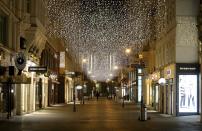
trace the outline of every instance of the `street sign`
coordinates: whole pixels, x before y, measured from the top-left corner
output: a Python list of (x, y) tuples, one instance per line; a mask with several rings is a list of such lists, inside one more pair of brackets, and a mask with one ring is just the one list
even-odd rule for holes
[(45, 66), (43, 67), (31, 66), (29, 67), (28, 68), (29, 73), (30, 72), (34, 72), (43, 73), (47, 72), (47, 67)]

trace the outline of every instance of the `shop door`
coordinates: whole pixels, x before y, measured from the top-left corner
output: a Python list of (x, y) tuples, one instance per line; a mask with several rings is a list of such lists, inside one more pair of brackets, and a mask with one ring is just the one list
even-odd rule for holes
[(170, 95), (171, 103), (170, 109), (171, 111), (171, 113), (169, 114), (173, 115), (173, 87), (174, 86), (170, 85), (170, 90), (171, 94), (170, 92), (171, 97)]
[(158, 85), (156, 85), (152, 87), (152, 108), (153, 106), (155, 110), (156, 110), (160, 109), (158, 107), (159, 103), (158, 105), (159, 96)]
[(36, 109), (41, 109), (42, 107), (42, 80), (41, 77), (37, 83), (35, 93), (36, 98), (35, 96), (35, 101), (36, 105), (35, 103), (36, 108), (35, 106)]
[(6, 111), (8, 114), (7, 118), (8, 117), (11, 117), (11, 112), (13, 111), (14, 107), (14, 86), (11, 84), (2, 84), (0, 96), (1, 96), (0, 100), (1, 100), (0, 106), (1, 112), (5, 113)]
[(155, 107), (155, 98), (156, 100), (155, 95), (155, 86), (152, 86), (152, 107)]
[(54, 105), (54, 84), (53, 84), (51, 79), (49, 79), (48, 82), (48, 104), (50, 107), (53, 103)]
[(166, 103), (166, 114), (168, 114), (168, 105), (169, 101), (168, 94), (168, 85), (166, 85), (166, 101), (165, 99)]
[(162, 90), (162, 97), (160, 98), (162, 98), (161, 111), (163, 114), (164, 112), (164, 92)]

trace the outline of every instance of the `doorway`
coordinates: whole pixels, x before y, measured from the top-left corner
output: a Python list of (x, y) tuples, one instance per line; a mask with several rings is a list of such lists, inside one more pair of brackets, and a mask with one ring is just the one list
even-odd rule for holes
[(36, 96), (35, 99), (35, 109), (38, 110), (36, 109), (41, 109), (42, 107), (42, 80), (40, 77), (39, 80), (36, 85), (35, 96)]

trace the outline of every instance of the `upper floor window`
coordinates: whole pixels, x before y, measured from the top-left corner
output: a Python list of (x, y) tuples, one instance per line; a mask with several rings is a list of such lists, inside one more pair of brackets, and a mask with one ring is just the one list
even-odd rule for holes
[(26, 12), (29, 13), (30, 13), (31, 9), (31, 0), (26, 0)]
[(1, 44), (6, 45), (7, 35), (7, 20), (6, 16), (4, 16), (0, 14), (0, 42)]

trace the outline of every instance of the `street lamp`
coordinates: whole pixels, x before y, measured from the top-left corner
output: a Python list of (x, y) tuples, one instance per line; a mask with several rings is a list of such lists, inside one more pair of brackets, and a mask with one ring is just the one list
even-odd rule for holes
[(75, 89), (75, 76), (73, 76), (74, 81), (73, 88), (73, 99), (74, 103), (73, 108), (73, 112), (76, 112), (76, 102)]
[(114, 66), (114, 70), (117, 70), (118, 68), (118, 66)]
[(138, 120), (143, 120), (143, 121), (147, 120), (147, 109), (144, 103), (144, 87), (143, 89), (144, 85), (145, 75), (145, 69), (144, 71), (145, 65), (143, 61), (143, 54), (139, 54), (138, 56), (139, 60), (139, 68), (143, 69), (142, 70), (142, 77), (141, 86), (142, 84), (141, 89), (142, 87), (141, 92), (141, 104), (140, 115), (140, 119)]
[(82, 62), (85, 63), (87, 62), (87, 59), (83, 59)]
[(165, 78), (160, 78), (158, 81), (158, 83), (162, 86), (163, 86), (167, 83), (166, 82)]
[[(84, 84), (84, 65), (87, 61), (87, 59), (82, 59), (82, 62), (83, 74), (82, 78), (83, 76), (83, 86)], [(82, 95), (83, 99), (82, 97), (83, 101), (83, 105), (85, 103), (84, 100), (84, 88), (82, 88)]]
[(127, 48), (125, 51), (126, 54), (130, 54), (131, 50), (130, 48)]
[[(128, 59), (130, 52), (131, 54), (131, 49), (129, 48), (128, 47), (125, 51), (125, 52), (127, 59), (127, 65), (129, 65), (129, 59), (128, 61), (129, 57)], [(125, 92), (126, 88), (130, 88), (128, 87), (125, 88), (123, 85), (124, 94), (123, 92), (123, 95), (122, 108), (126, 107), (125, 106), (125, 105), (124, 101), (126, 93)]]
[(125, 87), (123, 85), (122, 90), (123, 91), (122, 93), (123, 97), (122, 95), (123, 98), (122, 103), (122, 108), (126, 107), (125, 106), (124, 101), (125, 91)]

